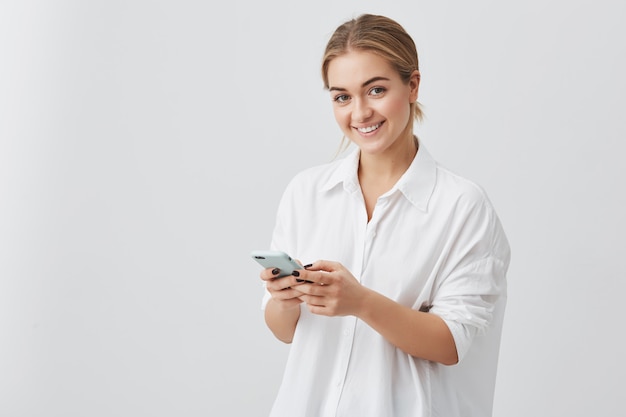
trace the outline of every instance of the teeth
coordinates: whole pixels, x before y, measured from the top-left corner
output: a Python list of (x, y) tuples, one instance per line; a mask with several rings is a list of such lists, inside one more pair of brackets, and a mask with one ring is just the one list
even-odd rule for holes
[(359, 131), (363, 133), (369, 133), (379, 128), (380, 126), (380, 124), (376, 124), (376, 125), (368, 127), (362, 128), (358, 128)]

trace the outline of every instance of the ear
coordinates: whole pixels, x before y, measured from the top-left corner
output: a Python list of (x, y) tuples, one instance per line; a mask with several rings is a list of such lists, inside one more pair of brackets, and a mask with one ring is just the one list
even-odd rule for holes
[(410, 98), (410, 103), (413, 103), (417, 101), (420, 81), (420, 74), (418, 70), (416, 70), (411, 74), (408, 85), (410, 89), (410, 93), (409, 100)]

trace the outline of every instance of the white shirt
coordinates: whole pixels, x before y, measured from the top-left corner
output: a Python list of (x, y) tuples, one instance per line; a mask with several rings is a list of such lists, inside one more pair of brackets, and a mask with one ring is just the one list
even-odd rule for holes
[[(299, 173), (288, 185), (279, 205), (271, 247), (288, 253), (305, 264), (321, 259), (342, 262), (363, 285), (413, 309), (431, 305), (430, 313), (442, 317), (450, 329), (455, 341), (459, 359), (458, 365), (447, 366), (410, 356), (394, 346), (366, 324), (354, 317), (328, 317), (311, 314), (302, 304), (282, 383), (270, 415), (276, 417), (315, 417), (338, 416), (370, 417), (491, 416), (501, 330), (506, 298), (506, 274), (510, 257), (509, 245), (493, 207), (481, 187), (439, 166), (422, 144), (413, 162), (394, 187), (379, 198), (369, 223), (357, 176), (359, 153), (358, 148), (346, 157)], [(270, 297), (266, 290), (263, 307)]]

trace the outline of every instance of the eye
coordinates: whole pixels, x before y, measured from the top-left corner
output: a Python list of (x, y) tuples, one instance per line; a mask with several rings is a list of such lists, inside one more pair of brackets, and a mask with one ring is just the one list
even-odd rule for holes
[(341, 94), (336, 96), (333, 98), (333, 101), (339, 104), (342, 104), (347, 102), (351, 98), (347, 95), (345, 94)]
[(370, 95), (375, 96), (379, 96), (385, 93), (386, 91), (387, 90), (383, 87), (373, 87), (369, 92)]

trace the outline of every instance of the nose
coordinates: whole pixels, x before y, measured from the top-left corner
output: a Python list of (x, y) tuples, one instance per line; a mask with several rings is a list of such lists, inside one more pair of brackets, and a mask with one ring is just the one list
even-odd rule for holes
[(354, 105), (352, 115), (353, 120), (356, 122), (361, 123), (366, 121), (372, 116), (373, 112), (366, 99), (354, 99)]

